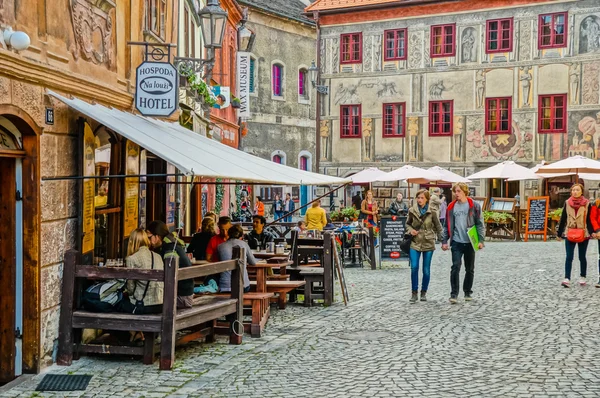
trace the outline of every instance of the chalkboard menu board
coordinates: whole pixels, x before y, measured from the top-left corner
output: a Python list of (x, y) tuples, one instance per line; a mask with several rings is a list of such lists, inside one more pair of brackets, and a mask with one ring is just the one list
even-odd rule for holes
[(383, 216), (380, 220), (380, 256), (381, 260), (397, 260), (401, 258), (408, 258), (408, 256), (401, 251), (400, 244), (405, 233), (405, 227), (407, 216)]
[(549, 197), (545, 196), (546, 197), (532, 197), (528, 198), (528, 208), (526, 224), (525, 241), (528, 241), (528, 235), (535, 234), (543, 234), (545, 242), (547, 235), (547, 218), (549, 201)]

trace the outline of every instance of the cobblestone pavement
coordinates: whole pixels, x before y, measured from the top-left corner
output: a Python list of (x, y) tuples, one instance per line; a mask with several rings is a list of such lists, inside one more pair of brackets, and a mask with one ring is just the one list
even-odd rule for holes
[[(54, 396), (113, 397), (279, 397), (298, 396), (331, 397), (436, 397), (448, 396), (491, 397), (600, 396), (599, 324), (600, 290), (593, 287), (598, 278), (596, 244), (590, 245), (588, 287), (562, 288), (564, 250), (562, 244), (537, 242), (524, 243), (490, 243), (477, 257), (473, 302), (465, 303), (461, 296), (458, 305), (448, 304), (450, 254), (437, 251), (434, 256), (428, 303), (409, 304), (410, 272), (405, 265), (381, 270), (347, 269), (346, 275), (351, 301), (347, 308), (340, 304), (325, 308), (305, 308), (293, 305), (284, 311), (273, 310), (265, 336), (260, 339), (245, 338), (242, 346), (194, 343), (178, 349), (175, 369), (171, 372), (159, 372), (156, 364), (146, 367), (136, 360), (107, 358), (82, 358), (70, 367), (52, 367), (51, 372), (94, 375), (86, 392), (70, 392), (64, 395), (34, 392), (42, 374), (2, 394), (7, 397)], [(579, 267), (576, 261), (573, 282), (578, 274)]]

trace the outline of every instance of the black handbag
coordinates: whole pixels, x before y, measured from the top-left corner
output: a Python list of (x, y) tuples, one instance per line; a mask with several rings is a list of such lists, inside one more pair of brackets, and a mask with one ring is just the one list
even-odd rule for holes
[(400, 244), (400, 250), (406, 254), (409, 254), (413, 236), (411, 234), (407, 233), (406, 233), (403, 238)]

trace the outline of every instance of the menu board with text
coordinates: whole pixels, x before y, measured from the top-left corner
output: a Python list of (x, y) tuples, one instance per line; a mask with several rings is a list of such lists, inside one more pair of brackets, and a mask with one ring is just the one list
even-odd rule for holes
[(547, 235), (548, 213), (549, 199), (551, 199), (547, 196), (542, 197), (528, 197), (528, 206), (525, 236), (525, 241), (529, 240), (527, 235), (544, 234), (544, 241), (546, 241)]
[(406, 230), (405, 226), (407, 218), (406, 216), (382, 216), (380, 220), (380, 257), (382, 261), (398, 260), (399, 259), (408, 257), (400, 248), (400, 244), (404, 236)]

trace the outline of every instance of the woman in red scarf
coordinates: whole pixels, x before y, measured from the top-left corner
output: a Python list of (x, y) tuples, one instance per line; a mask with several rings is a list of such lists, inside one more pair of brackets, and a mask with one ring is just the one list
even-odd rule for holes
[(557, 240), (561, 240), (565, 237), (566, 256), (565, 267), (565, 279), (561, 284), (566, 288), (570, 287), (571, 270), (574, 257), (575, 246), (577, 245), (580, 264), (580, 275), (579, 284), (582, 286), (586, 285), (587, 263), (586, 254), (590, 236), (594, 235), (594, 229), (591, 222), (590, 209), (590, 204), (588, 200), (583, 197), (583, 185), (576, 183), (571, 188), (571, 197), (565, 202), (558, 229)]

